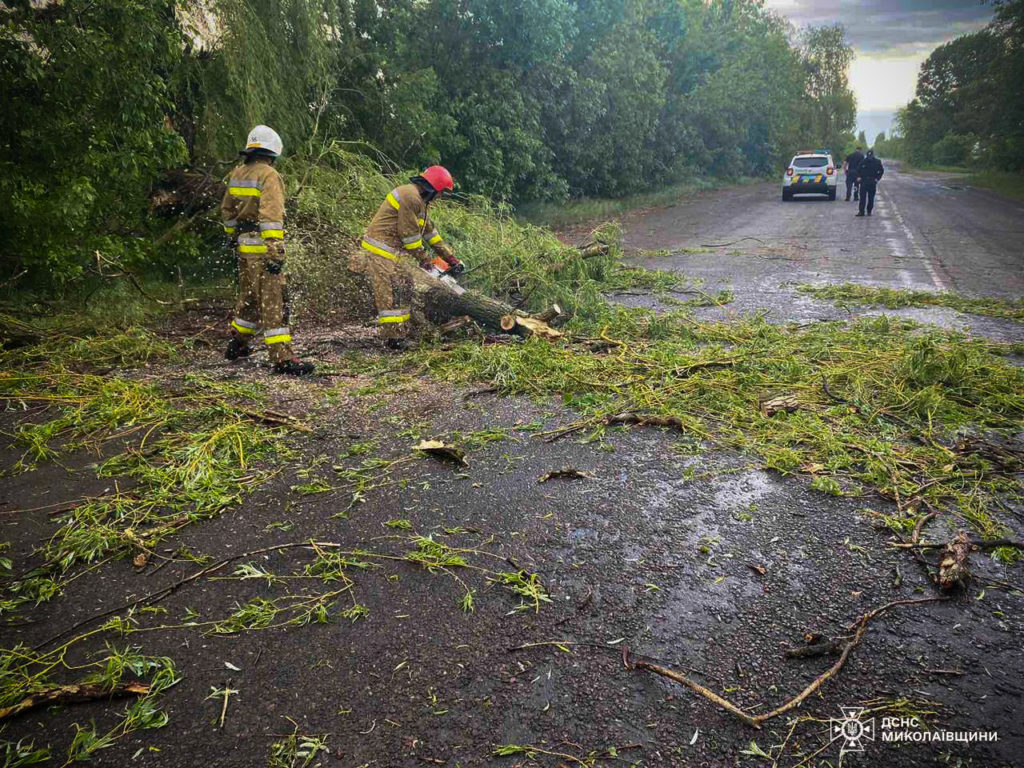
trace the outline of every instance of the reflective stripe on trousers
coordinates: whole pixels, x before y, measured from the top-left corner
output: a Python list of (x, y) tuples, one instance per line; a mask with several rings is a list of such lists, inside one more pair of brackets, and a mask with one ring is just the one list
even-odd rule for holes
[(262, 242), (261, 238), (249, 235), (238, 237), (238, 249), (241, 254), (250, 253), (259, 254), (268, 252), (268, 246)]
[(408, 322), (410, 318), (410, 310), (407, 308), (400, 308), (402, 309), (384, 310), (378, 312), (378, 324), (397, 323), (401, 323)]
[(266, 221), (259, 224), (261, 238), (266, 239), (284, 239), (283, 222), (277, 221)]
[(230, 326), (241, 335), (252, 335), (258, 332), (259, 327), (257, 323), (251, 322), (238, 317), (235, 317)]
[(269, 329), (264, 332), (264, 339), (266, 344), (270, 345), (291, 342), (292, 338), (288, 327), (280, 327), (278, 328)]

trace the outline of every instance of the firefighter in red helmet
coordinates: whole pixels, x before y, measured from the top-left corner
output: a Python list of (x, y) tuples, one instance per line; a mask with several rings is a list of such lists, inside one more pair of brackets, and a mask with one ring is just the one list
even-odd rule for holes
[(456, 277), (464, 268), (451, 247), (441, 237), (428, 214), (429, 205), (444, 193), (453, 190), (453, 178), (445, 167), (436, 165), (428, 168), (405, 184), (390, 191), (366, 229), (361, 242), (361, 248), (352, 255), (350, 265), (353, 271), (367, 276), (371, 281), (380, 334), (389, 348), (401, 349), (408, 345), (413, 287), (411, 279), (398, 265), (400, 261), (409, 260), (427, 269), (432, 261), (427, 250), (428, 245), (448, 266), (448, 273)]

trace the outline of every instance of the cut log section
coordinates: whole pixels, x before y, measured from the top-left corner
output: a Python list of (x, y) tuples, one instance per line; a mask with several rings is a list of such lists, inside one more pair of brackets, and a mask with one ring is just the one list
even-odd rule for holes
[(962, 532), (947, 544), (942, 556), (939, 566), (938, 583), (941, 589), (948, 591), (965, 586), (970, 578), (968, 560), (972, 545), (966, 533)]
[[(560, 332), (552, 328), (539, 316), (521, 312), (509, 305), (473, 290), (456, 291), (440, 280), (414, 265), (399, 263), (400, 268), (406, 271), (412, 278), (415, 294), (428, 320), (437, 323), (444, 323), (458, 317), (468, 316), (484, 327), (496, 331), (516, 334), (523, 337), (537, 335), (543, 338), (555, 339), (563, 336)], [(544, 311), (543, 316), (553, 319), (562, 315), (561, 308), (556, 305)]]

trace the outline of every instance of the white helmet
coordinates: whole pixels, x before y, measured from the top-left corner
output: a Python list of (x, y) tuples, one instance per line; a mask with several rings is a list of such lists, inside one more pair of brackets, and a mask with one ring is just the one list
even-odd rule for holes
[(253, 128), (248, 135), (247, 140), (246, 147), (243, 153), (247, 153), (256, 150), (260, 150), (264, 153), (277, 157), (283, 152), (283, 146), (281, 138), (274, 130), (267, 126), (261, 124)]

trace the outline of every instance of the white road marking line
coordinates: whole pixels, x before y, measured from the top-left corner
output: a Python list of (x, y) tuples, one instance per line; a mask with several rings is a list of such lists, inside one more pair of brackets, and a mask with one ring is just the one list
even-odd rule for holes
[(925, 268), (935, 288), (940, 291), (947, 291), (949, 290), (916, 240), (915, 236), (906, 223), (897, 205), (893, 200), (889, 199), (888, 203), (892, 210), (893, 214), (909, 243), (914, 256), (920, 260)]

